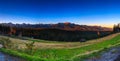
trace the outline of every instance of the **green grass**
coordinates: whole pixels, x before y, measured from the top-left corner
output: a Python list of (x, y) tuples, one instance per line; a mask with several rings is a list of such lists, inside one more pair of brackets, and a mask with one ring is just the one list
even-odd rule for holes
[(37, 39), (29, 39), (29, 41), (41, 42), (46, 43), (68, 43), (66, 42), (54, 41), (43, 40)]
[(25, 53), (20, 52), (11, 50), (9, 49), (0, 48), (0, 51), (6, 53), (10, 55), (19, 57), (27, 61), (34, 61), (32, 60), (36, 61), (40, 61), (45, 60), (38, 57), (29, 55)]
[(14, 38), (21, 39), (25, 40), (23, 39), (30, 41), (40, 42), (47, 43), (67, 43), (67, 42), (55, 41), (45, 40), (39, 39), (35, 39), (28, 37), (20, 37), (12, 35), (8, 37)]
[(93, 53), (91, 56), (95, 56), (94, 55), (96, 56), (100, 54), (94, 54), (95, 51), (96, 52), (103, 50), (105, 49), (103, 48), (109, 48), (116, 45), (120, 44), (120, 35), (119, 35), (115, 37), (110, 40), (103, 41), (99, 43), (86, 46), (80, 47), (81, 48), (67, 49), (37, 49), (34, 53), (33, 55), (28, 54), (21, 50), (22, 51), (17, 51), (6, 49), (0, 49), (0, 51), (13, 55), (18, 56), (25, 59), (29, 61), (43, 61), (41, 60), (48, 61), (73, 61), (71, 60), (75, 61), (79, 61), (82, 60), (80, 61), (85, 60), (83, 59), (90, 56), (88, 56), (84, 53), (88, 53), (89, 55), (90, 52)]

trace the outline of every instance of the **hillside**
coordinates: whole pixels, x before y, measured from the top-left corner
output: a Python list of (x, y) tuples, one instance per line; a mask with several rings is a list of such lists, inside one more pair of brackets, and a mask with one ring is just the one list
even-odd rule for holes
[(70, 42), (81, 41), (85, 40), (84, 41), (92, 39), (94, 39), (108, 35), (112, 33), (112, 30), (109, 28), (102, 27), (98, 26), (93, 26), (79, 25), (70, 23), (66, 23), (50, 24), (33, 24), (35, 25), (31, 24), (17, 24), (7, 23), (3, 23), (1, 24), (0, 25), (0, 34), (7, 35), (11, 36), (12, 35), (20, 37), (27, 37), (39, 39), (53, 41), (59, 41)]
[(106, 37), (94, 40), (91, 40), (83, 43), (81, 42), (51, 42), (47, 41), (49, 42), (45, 42), (39, 41), (40, 42), (35, 42), (33, 48), (34, 46), (32, 53), (30, 49), (25, 50), (27, 49), (25, 48), (28, 48), (26, 44), (27, 43), (31, 43), (31, 41), (29, 40), (23, 40), (15, 38), (8, 37), (4, 36), (0, 36), (0, 41), (4, 40), (5, 41), (9, 40), (7, 39), (3, 39), (6, 38), (10, 38), (8, 39), (12, 41), (11, 42), (9, 41), (10, 42), (6, 44), (11, 46), (7, 47), (8, 48), (0, 48), (0, 52), (1, 51), (5, 53), (12, 54), (10, 55), (18, 56), (27, 60), (28, 61), (82, 61), (86, 58), (84, 57), (88, 58), (89, 57), (89, 59), (91, 55), (90, 56), (86, 56), (90, 54), (91, 54), (93, 55), (91, 56), (96, 56), (93, 54), (92, 53), (101, 51), (102, 50), (105, 48), (109, 48), (113, 46), (119, 45), (120, 43), (120, 33), (115, 33), (117, 34), (114, 34), (107, 36)]

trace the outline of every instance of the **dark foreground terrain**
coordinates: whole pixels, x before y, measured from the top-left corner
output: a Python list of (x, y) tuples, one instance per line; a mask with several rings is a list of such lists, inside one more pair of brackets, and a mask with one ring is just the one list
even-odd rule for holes
[(22, 59), (20, 59), (20, 58), (9, 55), (5, 54), (1, 52), (0, 53), (0, 61), (26, 61)]
[(92, 57), (84, 61), (120, 61), (120, 46), (116, 46), (116, 47), (111, 48), (105, 51), (102, 51), (101, 54), (100, 52), (98, 56)]

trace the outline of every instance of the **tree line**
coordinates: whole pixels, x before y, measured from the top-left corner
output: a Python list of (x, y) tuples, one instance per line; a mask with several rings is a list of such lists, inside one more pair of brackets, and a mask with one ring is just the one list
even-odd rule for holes
[(115, 25), (117, 24), (114, 24), (113, 31), (116, 32), (120, 32), (120, 22), (119, 24)]
[(46, 28), (21, 28), (6, 26), (0, 25), (0, 33), (2, 34), (13, 35), (23, 37), (28, 37), (33, 38), (46, 40), (53, 41), (72, 41), (70, 42), (79, 41), (83, 41), (84, 38), (84, 42), (86, 40), (94, 39), (100, 37), (102, 37), (111, 33), (112, 32), (106, 31), (70, 31), (58, 29)]

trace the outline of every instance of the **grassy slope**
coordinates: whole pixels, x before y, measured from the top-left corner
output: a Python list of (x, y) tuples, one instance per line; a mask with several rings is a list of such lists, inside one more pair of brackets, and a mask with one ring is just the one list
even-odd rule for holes
[(81, 57), (81, 56), (85, 56), (84, 55), (99, 51), (105, 48), (112, 47), (112, 46), (120, 44), (120, 35), (118, 34), (117, 36), (109, 40), (103, 41), (98, 43), (94, 43), (86, 46), (84, 46), (77, 48), (68, 49), (64, 48), (60, 49), (53, 49), (55, 48), (49, 49), (51, 48), (45, 49), (40, 49), (36, 50), (32, 56), (23, 52), (10, 50), (6, 49), (1, 49), (1, 51), (11, 54), (17, 56), (19, 56), (23, 58), (28, 60), (29, 61), (38, 61), (42, 60), (49, 61), (62, 61), (60, 60), (64, 61), (71, 60), (69, 61), (73, 60), (77, 60), (79, 61), (80, 59), (79, 60), (77, 59)]
[[(52, 41), (54, 42), (50, 41), (46, 41), (45, 43), (45, 40), (31, 39), (29, 40), (36, 41), (38, 42), (35, 42), (35, 47), (38, 47), (38, 50), (40, 48), (41, 49), (45, 48), (46, 49), (51, 49), (52, 48), (59, 49), (57, 48), (61, 49), (59, 48), (63, 49), (61, 48), (68, 49), (79, 48), (85, 46), (98, 43), (108, 40), (109, 40), (116, 36), (117, 35), (119, 34), (113, 34), (102, 38), (91, 40), (88, 41), (83, 43), (81, 42), (56, 42)], [(6, 38), (10, 38), (10, 40), (12, 40), (14, 44), (19, 45), (21, 47), (25, 47), (25, 45), (24, 44), (28, 42), (32, 42), (28, 40), (24, 40), (15, 38), (8, 37)], [(7, 36), (0, 36), (1, 39), (1, 37), (5, 37)]]

